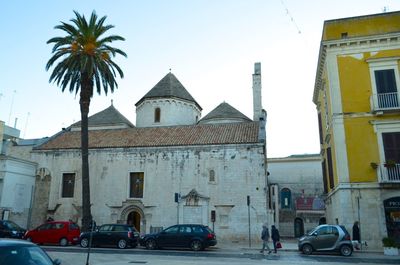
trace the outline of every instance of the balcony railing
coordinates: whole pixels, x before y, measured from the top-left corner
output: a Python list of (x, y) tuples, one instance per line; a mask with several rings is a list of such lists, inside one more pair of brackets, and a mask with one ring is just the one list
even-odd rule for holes
[(394, 164), (390, 165), (385, 164), (381, 165), (380, 165), (379, 169), (380, 177), (380, 182), (383, 183), (400, 183), (400, 164)]
[(397, 92), (393, 92), (391, 93), (383, 93), (373, 94), (371, 99), (372, 103), (372, 106), (374, 111), (385, 110), (395, 110), (400, 109), (399, 98), (399, 93)]

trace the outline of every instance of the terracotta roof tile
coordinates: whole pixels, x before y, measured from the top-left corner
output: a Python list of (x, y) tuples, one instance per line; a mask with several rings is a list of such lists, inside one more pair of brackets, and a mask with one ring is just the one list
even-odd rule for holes
[[(89, 148), (146, 147), (169, 146), (200, 145), (254, 143), (258, 143), (258, 131), (259, 127), (258, 122), (242, 122), (244, 123), (220, 124), (207, 124), (188, 126), (160, 127), (144, 128), (132, 128), (109, 130), (95, 130), (89, 131)], [(35, 148), (35, 150), (70, 149), (80, 148), (80, 131), (65, 131), (56, 136), (45, 143)]]

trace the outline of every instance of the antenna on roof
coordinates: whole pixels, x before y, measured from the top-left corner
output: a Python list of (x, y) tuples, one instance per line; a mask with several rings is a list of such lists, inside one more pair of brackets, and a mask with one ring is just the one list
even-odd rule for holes
[(16, 90), (14, 90), (13, 93), (12, 99), (11, 103), (9, 116), (8, 123), (10, 126), (10, 121), (13, 107), (14, 99), (15, 93), (16, 95)]
[(30, 111), (29, 113), (28, 111), (25, 125), (23, 137), (25, 140), (25, 137), (27, 129), (28, 122), (30, 114)]
[(171, 70), (173, 69), (169, 68), (169, 72), (171, 73)]
[(113, 99), (111, 99), (111, 106), (113, 106)]

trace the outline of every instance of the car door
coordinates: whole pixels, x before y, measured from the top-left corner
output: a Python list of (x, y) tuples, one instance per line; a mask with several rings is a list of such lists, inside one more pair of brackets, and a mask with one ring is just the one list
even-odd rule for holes
[(64, 231), (65, 227), (64, 223), (52, 223), (47, 232), (48, 232), (47, 242), (49, 243), (58, 244), (61, 238), (67, 236), (63, 234), (63, 229)]
[[(124, 238), (126, 238), (128, 233), (128, 227), (123, 225), (114, 225), (112, 229), (111, 238), (110, 237), (110, 242), (112, 245), (116, 245), (117, 244), (119, 239)], [(124, 235), (126, 232), (126, 236)]]
[(104, 225), (100, 227), (98, 231), (94, 232), (93, 237), (93, 244), (96, 245), (111, 245), (110, 238), (111, 240), (112, 232), (112, 225)]
[(338, 231), (335, 227), (331, 226), (324, 226), (317, 230), (317, 234), (316, 241), (314, 247), (318, 250), (329, 250), (333, 248), (334, 247), (339, 235)]
[(38, 243), (47, 243), (49, 242), (48, 239), (50, 235), (50, 229), (52, 225), (51, 223), (47, 223), (40, 226), (35, 230), (33, 232), (31, 237), (33, 242)]
[(8, 237), (9, 235), (8, 231), (7, 233), (7, 228), (4, 223), (0, 221), (0, 238), (4, 237)]
[(194, 235), (193, 232), (192, 227), (187, 225), (184, 225), (180, 226), (177, 236), (176, 243), (177, 241), (177, 246), (182, 247), (189, 247), (190, 245), (191, 240)]
[(160, 232), (157, 238), (157, 244), (161, 247), (176, 247), (176, 239), (178, 234), (179, 226), (172, 226)]

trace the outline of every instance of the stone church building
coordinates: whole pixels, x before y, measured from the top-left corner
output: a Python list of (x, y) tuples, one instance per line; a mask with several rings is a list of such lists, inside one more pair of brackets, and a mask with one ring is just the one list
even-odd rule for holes
[[(98, 225), (106, 223), (131, 223), (142, 233), (148, 233), (179, 223), (198, 223), (210, 226), (221, 240), (248, 240), (250, 227), (251, 240), (258, 240), (262, 224), (269, 221), (267, 204), (266, 143), (265, 125), (266, 121), (266, 113), (261, 106), (261, 64), (256, 62), (253, 80), (254, 116), (252, 120), (227, 103), (222, 103), (202, 118), (202, 108), (173, 74), (169, 73), (163, 78), (136, 103), (136, 126), (123, 116), (113, 105), (89, 117), (89, 164), (90, 170), (91, 212)], [(32, 226), (38, 225), (50, 216), (57, 220), (68, 219), (81, 223), (81, 172), (80, 121), (59, 132), (32, 150), (32, 158), (38, 165), (33, 203)]]

